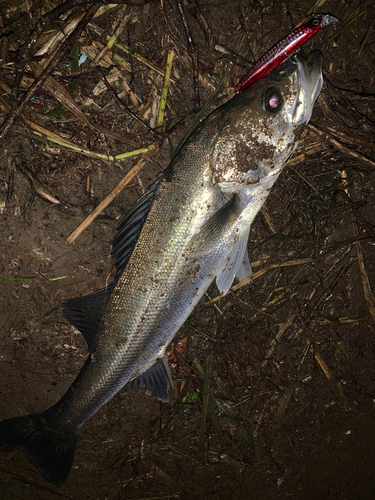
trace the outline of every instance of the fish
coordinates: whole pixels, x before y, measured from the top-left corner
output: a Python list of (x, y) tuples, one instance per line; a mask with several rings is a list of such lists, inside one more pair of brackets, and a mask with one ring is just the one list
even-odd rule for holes
[(308, 40), (322, 28), (328, 25), (336, 23), (339, 19), (329, 14), (323, 14), (313, 13), (300, 22), (292, 31), (273, 46), (257, 61), (253, 65), (240, 80), (235, 87), (235, 92), (240, 92), (256, 82), (268, 75), (271, 71), (279, 66)]
[(252, 275), (247, 249), (250, 227), (271, 189), (296, 147), (300, 136), (311, 116), (315, 101), (322, 87), (322, 54), (315, 50), (306, 59), (300, 55), (294, 56), (263, 79), (241, 92), (206, 117), (191, 135), (177, 155), (120, 223), (112, 243), (112, 253), (115, 265), (114, 281), (105, 288), (83, 297), (66, 300), (59, 307), (68, 321), (81, 332), (87, 342), (89, 355), (76, 379), (58, 402), (42, 413), (16, 417), (0, 422), (0, 447), (7, 452), (21, 448), (47, 482), (59, 485), (66, 481), (72, 466), (78, 437), (85, 422), (122, 389), (139, 389), (163, 401), (167, 401), (172, 380), (165, 353), (168, 345), (215, 279), (220, 293), (227, 293), (236, 275), (240, 280)]

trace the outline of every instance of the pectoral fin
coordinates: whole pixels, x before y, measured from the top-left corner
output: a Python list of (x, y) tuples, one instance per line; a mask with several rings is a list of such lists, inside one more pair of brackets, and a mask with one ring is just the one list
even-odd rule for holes
[(214, 246), (218, 244), (231, 226), (234, 224), (239, 215), (240, 211), (238, 208), (238, 202), (237, 195), (233, 195), (216, 213), (214, 213), (210, 219), (206, 221), (196, 235), (191, 240), (185, 252), (187, 255), (198, 252), (203, 252), (208, 249), (209, 250)]

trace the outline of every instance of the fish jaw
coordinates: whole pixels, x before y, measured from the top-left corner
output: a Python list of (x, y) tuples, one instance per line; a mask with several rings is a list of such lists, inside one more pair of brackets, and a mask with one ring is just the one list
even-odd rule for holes
[(298, 92), (289, 113), (289, 119), (291, 124), (298, 126), (308, 123), (311, 117), (314, 104), (322, 88), (323, 83), (322, 70), (322, 54), (318, 51), (314, 51), (309, 54), (308, 60), (299, 55), (293, 56), (292, 61), (298, 66), (299, 80), (299, 85)]

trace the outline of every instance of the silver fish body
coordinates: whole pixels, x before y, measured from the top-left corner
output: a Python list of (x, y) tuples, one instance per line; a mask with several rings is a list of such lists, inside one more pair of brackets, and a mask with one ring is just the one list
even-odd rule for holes
[(84, 423), (122, 388), (140, 387), (162, 400), (167, 400), (170, 375), (165, 356), (167, 346), (215, 278), (220, 292), (227, 293), (236, 274), (241, 279), (251, 274), (246, 247), (251, 224), (288, 159), (295, 149), (300, 133), (311, 116), (313, 105), (322, 85), (321, 53), (312, 53), (307, 61), (300, 56), (296, 56), (262, 80), (237, 95), (206, 118), (191, 136), (177, 156), (119, 226), (118, 233), (113, 242), (113, 253), (117, 269), (113, 284), (106, 289), (82, 298), (70, 300), (62, 305), (62, 311), (72, 324), (82, 331), (88, 343), (90, 355), (76, 380), (59, 402), (41, 414), (11, 419), (0, 423), (0, 445), (7, 450), (22, 448), (48, 481), (60, 484), (66, 480), (72, 464), (78, 435)]

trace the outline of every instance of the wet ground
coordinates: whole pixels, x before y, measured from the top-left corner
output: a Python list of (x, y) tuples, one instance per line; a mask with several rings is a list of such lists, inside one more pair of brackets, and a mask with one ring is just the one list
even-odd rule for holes
[[(298, 151), (278, 181), (252, 228), (248, 246), (255, 279), (216, 302), (206, 305), (218, 292), (214, 285), (175, 338), (168, 354), (175, 385), (167, 405), (139, 393), (119, 393), (86, 424), (79, 440), (73, 468), (65, 486), (55, 488), (44, 481), (20, 452), (0, 455), (0, 499), (232, 499), (373, 499), (375, 490), (375, 393), (374, 204), (375, 166), (374, 119), (375, 77), (374, 2), (323, 1), (313, 10), (338, 16), (340, 23), (323, 29), (303, 47), (303, 54), (317, 48), (323, 52), (325, 85)], [(81, 32), (72, 54), (65, 56), (53, 74), (93, 126), (84, 122), (50, 82), (35, 91), (30, 102), (1, 144), (0, 159), (0, 378), (0, 419), (4, 419), (44, 410), (58, 400), (77, 375), (88, 353), (80, 333), (66, 322), (56, 307), (62, 300), (95, 291), (105, 285), (111, 265), (110, 244), (118, 222), (167, 163), (172, 151), (192, 123), (194, 109), (207, 101), (231, 66), (228, 81), (213, 108), (233, 95), (233, 87), (246, 68), (308, 14), (312, 2), (204, 1), (184, 2), (184, 18), (193, 43), (189, 46), (177, 1), (131, 2), (104, 12)], [(19, 2), (1, 5), (1, 111), (3, 118), (11, 100), (6, 90), (14, 88), (15, 68), (20, 62), (20, 46), (25, 43), (40, 16), (50, 11), (58, 2)], [(104, 155), (117, 155), (155, 143), (159, 146), (142, 157), (146, 163), (128, 185), (71, 245), (65, 240), (139, 160), (139, 156), (112, 162)], [(163, 130), (178, 126), (161, 142), (122, 108), (113, 94), (154, 129), (167, 57), (173, 48), (175, 56)], [(45, 27), (43, 44), (71, 19), (62, 16)], [(18, 104), (32, 82), (34, 69), (27, 65), (18, 96)], [(46, 138), (54, 134), (84, 150), (78, 153)], [(191, 54), (198, 62), (200, 100), (195, 93)], [(88, 55), (86, 62), (72, 75), (72, 60), (79, 54)], [(120, 32), (115, 47), (98, 56), (118, 27)], [(99, 86), (104, 74), (115, 92)], [(74, 16), (81, 11), (76, 6), (67, 16)], [(30, 123), (39, 124), (39, 137)], [(137, 59), (123, 49), (128, 46)]]

